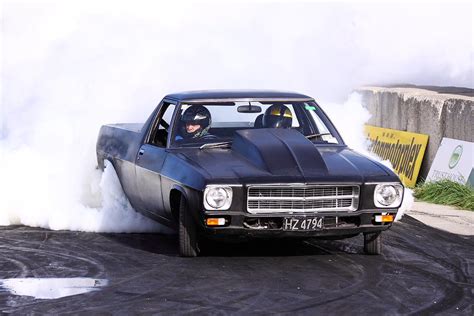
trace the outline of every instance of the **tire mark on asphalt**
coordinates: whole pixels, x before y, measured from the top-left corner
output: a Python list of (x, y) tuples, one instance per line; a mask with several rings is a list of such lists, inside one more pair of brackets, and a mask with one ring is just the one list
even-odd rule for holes
[[(149, 313), (250, 314), (287, 313), (309, 314), (329, 312), (338, 313), (381, 313), (394, 314), (472, 312), (473, 291), (472, 280), (473, 259), (472, 252), (473, 239), (460, 238), (428, 228), (408, 218), (385, 234), (385, 254), (381, 256), (362, 256), (361, 238), (339, 241), (311, 241), (301, 247), (296, 243), (272, 243), (268, 251), (265, 244), (257, 247), (250, 244), (235, 251), (223, 252), (224, 256), (217, 250), (210, 256), (190, 260), (177, 257), (175, 252), (169, 252), (169, 247), (149, 247), (126, 241), (137, 237), (123, 234), (120, 238), (104, 238), (96, 234), (54, 232), (29, 244), (30, 237), (38, 238), (38, 231), (4, 230), (1, 235), (16, 237), (16, 242), (4, 241), (8, 244), (0, 250), (8, 257), (26, 264), (27, 268), (34, 265), (34, 260), (57, 263), (77, 270), (81, 265), (89, 268), (81, 273), (95, 272), (106, 274), (110, 280), (109, 286), (101, 291), (53, 301), (35, 301), (19, 298), (16, 305), (0, 310), (18, 313), (75, 313), (82, 312)], [(93, 268), (90, 262), (74, 259), (75, 254), (103, 265), (103, 272)], [(165, 243), (170, 240), (157, 236), (150, 236), (140, 242)], [(35, 252), (18, 250), (21, 246), (33, 248)], [(8, 250), (10, 244), (18, 248)], [(60, 257), (63, 252), (69, 256)]]
[[(21, 247), (7, 247), (0, 245), (0, 249), (11, 250), (27, 253), (35, 253), (39, 254), (43, 256), (48, 254), (51, 258), (56, 257), (65, 258), (69, 260), (75, 261), (82, 261), (90, 264), (96, 271), (91, 274), (87, 275), (91, 277), (96, 277), (96, 278), (101, 276), (105, 273), (106, 269), (103, 264), (96, 261), (87, 257), (76, 255), (64, 253), (59, 253), (54, 251), (42, 249), (36, 249)], [(28, 265), (27, 262), (23, 264)], [(52, 259), (47, 261), (53, 261)]]
[[(15, 259), (6, 257), (5, 256), (1, 259), (8, 261), (12, 263), (20, 269), (20, 273), (16, 275), (15, 274), (15, 278), (23, 278), (27, 276), (30, 272), (30, 271), (27, 265), (20, 261)], [(6, 272), (2, 270), (1, 272)]]
[[(444, 296), (438, 297), (421, 307), (418, 307), (413, 313), (431, 314), (432, 313), (443, 312), (453, 308), (468, 297), (472, 295), (465, 286), (459, 286), (459, 283), (465, 283), (469, 284), (469, 276), (467, 273), (469, 265), (466, 260), (462, 255), (454, 256), (452, 252), (446, 253), (446, 248), (442, 246), (442, 241), (448, 244), (452, 244), (452, 239), (457, 239), (458, 236), (444, 232), (440, 232), (438, 236), (440, 240), (438, 248), (428, 247), (429, 243), (420, 243), (420, 239), (425, 237), (420, 234), (418, 239), (408, 238), (404, 235), (394, 234), (393, 241), (398, 247), (390, 254), (403, 254), (396, 257), (396, 264), (402, 266), (407, 270), (415, 271), (419, 274), (423, 274), (429, 276), (429, 282), (437, 282), (437, 287), (443, 290)], [(427, 264), (428, 262), (437, 264), (443, 270), (442, 273), (431, 264)], [(451, 263), (454, 257), (455, 263)], [(404, 260), (403, 258), (410, 258)]]

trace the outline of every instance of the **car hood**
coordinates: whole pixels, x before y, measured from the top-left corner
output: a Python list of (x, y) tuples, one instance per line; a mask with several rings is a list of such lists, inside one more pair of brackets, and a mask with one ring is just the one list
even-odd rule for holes
[(392, 181), (398, 178), (388, 168), (344, 146), (318, 145), (314, 144), (298, 131), (291, 129), (254, 129), (237, 131), (231, 149), (210, 148), (199, 150), (195, 148), (191, 149), (180, 150), (179, 156), (190, 164), (199, 169), (206, 179), (206, 183), (238, 183), (242, 184), (265, 183), (316, 183), (327, 182), (362, 183), (368, 181)]

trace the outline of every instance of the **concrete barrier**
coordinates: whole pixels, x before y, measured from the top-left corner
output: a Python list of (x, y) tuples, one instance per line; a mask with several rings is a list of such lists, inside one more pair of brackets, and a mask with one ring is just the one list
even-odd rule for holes
[[(440, 88), (444, 93), (438, 93), (436, 87), (431, 90), (409, 87), (363, 87), (356, 90), (362, 95), (363, 105), (368, 109), (372, 116), (368, 124), (376, 126), (429, 135), (429, 140), (419, 177), (426, 178), (432, 162), (443, 137), (452, 138), (472, 142), (474, 141), (474, 99), (472, 95), (473, 89), (445, 88)], [(462, 90), (464, 94), (454, 94)], [(453, 93), (445, 93), (453, 91)]]

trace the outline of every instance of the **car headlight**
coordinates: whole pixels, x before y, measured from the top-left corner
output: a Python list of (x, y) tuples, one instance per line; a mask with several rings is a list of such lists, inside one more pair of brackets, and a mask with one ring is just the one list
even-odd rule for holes
[(209, 185), (205, 188), (204, 195), (204, 205), (206, 209), (211, 210), (226, 210), (230, 208), (232, 200), (232, 188), (228, 186)]
[(388, 184), (377, 184), (374, 191), (374, 203), (376, 207), (383, 208), (395, 208), (400, 206), (402, 200), (404, 187), (398, 183), (390, 183)]

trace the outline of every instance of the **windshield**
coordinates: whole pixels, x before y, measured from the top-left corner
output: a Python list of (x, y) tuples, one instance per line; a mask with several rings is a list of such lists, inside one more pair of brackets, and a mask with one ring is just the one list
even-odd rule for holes
[(339, 144), (343, 142), (334, 127), (315, 102), (241, 102), (237, 102), (190, 104), (183, 103), (177, 112), (171, 138), (171, 147), (200, 147), (205, 144), (232, 143), (235, 131), (246, 129), (273, 128), (291, 128), (301, 133), (314, 143), (327, 144)]

